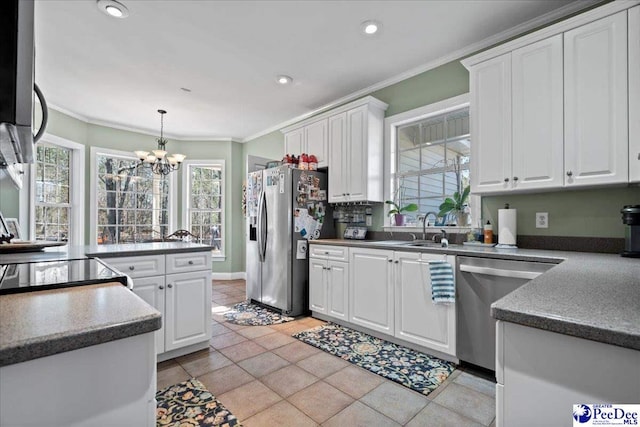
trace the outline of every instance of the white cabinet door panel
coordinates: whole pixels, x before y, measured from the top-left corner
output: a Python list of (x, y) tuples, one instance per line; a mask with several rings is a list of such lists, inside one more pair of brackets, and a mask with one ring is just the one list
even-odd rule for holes
[(304, 144), (304, 129), (300, 128), (285, 134), (285, 154), (292, 154), (297, 156), (301, 154), (305, 149)]
[(394, 319), (393, 286), (392, 281), (393, 251), (352, 248), (350, 252), (349, 301), (349, 322), (391, 335), (394, 333), (393, 323)]
[(166, 275), (166, 282), (165, 351), (167, 351), (188, 345), (199, 343), (210, 338), (211, 334), (211, 273), (207, 271), (199, 271), (197, 272)]
[(512, 122), (513, 126), (512, 159), (512, 189), (561, 188), (563, 184), (563, 145), (564, 141), (563, 122), (563, 69), (562, 34), (555, 36), (521, 48), (512, 52)]
[(471, 69), (470, 82), (472, 96), (470, 113), (473, 142), (471, 146), (471, 184), (473, 193), (492, 192), (499, 192), (509, 190), (511, 177), (511, 54), (509, 53), (489, 60)]
[(305, 151), (308, 154), (312, 154), (316, 156), (318, 161), (318, 167), (328, 167), (328, 140), (327, 127), (328, 123), (327, 118), (309, 125), (304, 128), (306, 144)]
[(623, 11), (564, 33), (565, 99), (565, 185), (570, 186), (628, 182), (628, 140), (627, 71), (627, 12)]
[(640, 182), (640, 5), (628, 10), (628, 22), (629, 26), (628, 30), (629, 38), (628, 54), (629, 64), (629, 169), (629, 178), (630, 182)]
[(368, 109), (365, 105), (354, 109), (347, 112), (347, 150), (348, 154), (346, 158), (350, 159), (349, 165), (345, 165), (348, 185), (347, 190), (347, 200), (357, 200), (361, 201), (367, 199), (368, 161), (368, 154), (367, 147), (368, 143), (367, 120)]
[(328, 299), (327, 314), (334, 317), (348, 322), (348, 295), (349, 273), (349, 264), (345, 262), (333, 261), (328, 261), (327, 280), (327, 287)]
[(309, 261), (309, 310), (323, 314), (327, 314), (327, 294), (326, 271), (327, 261), (310, 258)]
[(346, 144), (346, 113), (341, 113), (328, 118), (329, 148), (329, 164), (331, 165), (328, 171), (329, 194), (328, 198), (330, 203), (343, 202), (347, 200), (346, 191), (347, 185), (347, 181), (345, 161), (347, 155)]
[(161, 328), (155, 332), (156, 350), (156, 355), (165, 352), (165, 337), (164, 333), (165, 327), (165, 276), (155, 276), (151, 277), (139, 278), (133, 280), (133, 292), (150, 305), (157, 309), (163, 316)]

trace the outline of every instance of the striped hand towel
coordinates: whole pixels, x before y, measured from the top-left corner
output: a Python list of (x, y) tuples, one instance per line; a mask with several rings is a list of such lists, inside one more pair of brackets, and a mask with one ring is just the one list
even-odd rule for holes
[(445, 261), (430, 261), (429, 265), (432, 291), (432, 300), (434, 304), (443, 303), (455, 303), (455, 288), (453, 270), (451, 265)]

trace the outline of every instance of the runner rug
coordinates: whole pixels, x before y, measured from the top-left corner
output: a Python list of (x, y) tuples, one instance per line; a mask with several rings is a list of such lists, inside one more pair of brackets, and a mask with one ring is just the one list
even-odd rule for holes
[(281, 314), (258, 305), (253, 304), (249, 301), (244, 301), (233, 306), (232, 309), (224, 314), (225, 320), (235, 324), (249, 326), (257, 326), (277, 324), (294, 320), (294, 318), (281, 315)]
[(332, 323), (327, 324), (294, 334), (293, 337), (368, 370), (420, 393), (426, 395), (437, 388), (455, 369), (455, 364), (357, 331)]
[(156, 393), (157, 406), (156, 413), (156, 427), (165, 426), (196, 427), (204, 426), (237, 427), (241, 426), (236, 417), (217, 400), (206, 388), (202, 383), (195, 379), (187, 381), (168, 387)]

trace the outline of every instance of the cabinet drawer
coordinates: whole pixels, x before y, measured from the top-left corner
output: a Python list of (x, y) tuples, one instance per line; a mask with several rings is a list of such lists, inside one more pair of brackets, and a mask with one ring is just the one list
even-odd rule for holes
[(211, 253), (207, 251), (205, 252), (194, 252), (174, 254), (170, 254), (166, 255), (166, 273), (169, 274), (211, 269)]
[(110, 266), (133, 278), (161, 275), (165, 274), (165, 255), (154, 255), (152, 256), (139, 256), (107, 258), (104, 258), (103, 261)]
[(348, 261), (348, 247), (340, 246), (332, 246), (311, 244), (310, 257), (316, 258), (336, 260)]

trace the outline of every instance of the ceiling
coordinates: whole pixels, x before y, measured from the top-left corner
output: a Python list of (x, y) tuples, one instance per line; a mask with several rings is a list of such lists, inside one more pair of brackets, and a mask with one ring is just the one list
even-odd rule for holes
[[(368, 88), (378, 87), (423, 70), (430, 63), (513, 27), (553, 11), (565, 14), (579, 7), (572, 0), (412, 1), (160, 1), (122, 0), (131, 13), (127, 19), (112, 18), (101, 12), (93, 0), (37, 0), (36, 5), (36, 79), (50, 104), (62, 111), (73, 113), (90, 122), (155, 134), (159, 127), (158, 108), (166, 109), (165, 131), (168, 136), (183, 139), (211, 139), (231, 138), (242, 141), (342, 99), (347, 100)], [(382, 30), (374, 36), (365, 36), (361, 31), (361, 22), (372, 19), (382, 22)], [(275, 79), (281, 73), (294, 78), (292, 85), (279, 85)], [(548, 15), (537, 20), (535, 25), (548, 21)]]

